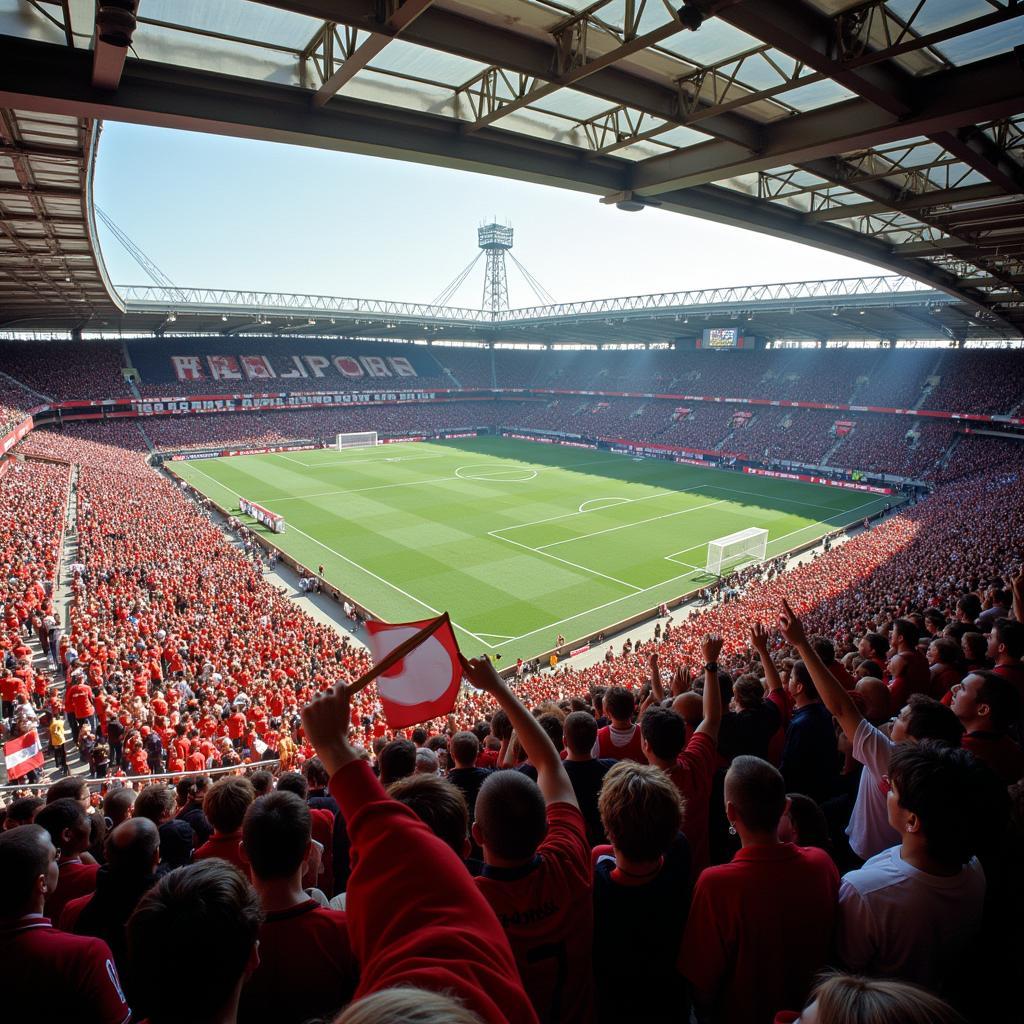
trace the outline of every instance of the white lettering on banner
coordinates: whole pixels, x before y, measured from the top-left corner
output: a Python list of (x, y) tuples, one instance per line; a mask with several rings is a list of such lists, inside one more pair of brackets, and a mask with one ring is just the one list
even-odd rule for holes
[(266, 357), (259, 355), (241, 355), (241, 361), (242, 365), (248, 378), (252, 380), (259, 379), (271, 379), (275, 377), (274, 371)]
[(396, 375), (407, 377), (413, 377), (417, 376), (416, 371), (406, 357), (387, 357), (389, 362)]
[(180, 381), (202, 380), (207, 378), (203, 372), (200, 357), (196, 355), (184, 356), (177, 355), (171, 357), (172, 364), (176, 377)]
[(357, 359), (349, 356), (335, 356), (333, 359), (334, 364), (337, 369), (343, 376), (351, 378), (358, 378), (364, 376), (363, 367)]
[(307, 355), (302, 357), (308, 366), (314, 377), (319, 379), (324, 377), (323, 370), (330, 365), (330, 360), (326, 357), (318, 355)]
[(294, 355), (289, 357), (292, 363), (294, 368), (286, 372), (280, 372), (278, 376), (282, 379), (299, 378), (304, 378), (308, 376), (299, 356)]
[(242, 375), (237, 358), (233, 356), (214, 355), (206, 357), (210, 370), (211, 378), (215, 380), (242, 380)]
[(250, 516), (277, 533), (285, 533), (285, 522), (284, 517), (274, 513), (257, 504), (240, 497), (239, 502), (239, 508), (245, 514)]
[(368, 374), (374, 377), (390, 377), (392, 374), (383, 358), (376, 356), (362, 356), (360, 359)]
[(743, 472), (749, 474), (816, 484), (883, 495), (891, 495), (894, 489), (843, 480), (839, 480), (811, 475), (764, 469), (748, 466), (743, 468)]

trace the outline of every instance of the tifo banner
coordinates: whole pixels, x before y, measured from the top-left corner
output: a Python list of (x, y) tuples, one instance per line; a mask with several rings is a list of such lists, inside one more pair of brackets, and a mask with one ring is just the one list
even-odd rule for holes
[(419, 374), (409, 358), (402, 356), (354, 355), (208, 354), (176, 354), (169, 357), (173, 378), (179, 381), (261, 381), (277, 379), (286, 380), (328, 380), (332, 378), (359, 379), (416, 378)]
[(830, 486), (845, 489), (872, 493), (882, 495), (888, 495), (894, 493), (892, 488), (863, 484), (847, 480), (837, 480), (826, 477), (780, 471), (770, 470), (746, 466), (743, 471), (749, 474), (784, 479)]
[(243, 498), (239, 498), (239, 507), (242, 512), (250, 516), (269, 528), (276, 533), (285, 533), (285, 521), (283, 516), (271, 512), (262, 506)]
[(835, 432), (836, 436), (842, 437), (848, 435), (855, 425), (855, 421), (849, 420), (836, 420), (834, 424)]
[(14, 781), (26, 775), (32, 771), (43, 767), (44, 761), (44, 756), (37, 732), (33, 730), (23, 735), (11, 740), (5, 744), (4, 749), (5, 765), (9, 781)]

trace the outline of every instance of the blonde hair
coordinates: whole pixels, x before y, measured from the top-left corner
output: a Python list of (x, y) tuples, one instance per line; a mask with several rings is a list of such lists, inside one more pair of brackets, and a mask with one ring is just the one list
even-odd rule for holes
[(616, 764), (604, 778), (598, 804), (601, 820), (612, 845), (632, 860), (651, 861), (666, 853), (682, 823), (683, 804), (679, 791), (666, 773), (656, 767), (623, 760)]
[(965, 1019), (944, 1001), (923, 989), (909, 983), (836, 973), (820, 981), (812, 994), (812, 1001), (816, 1002), (819, 1019), (830, 1024), (966, 1024)]
[(410, 987), (395, 987), (374, 993), (351, 1004), (333, 1019), (332, 1024), (483, 1024), (482, 1019), (453, 997), (446, 994)]

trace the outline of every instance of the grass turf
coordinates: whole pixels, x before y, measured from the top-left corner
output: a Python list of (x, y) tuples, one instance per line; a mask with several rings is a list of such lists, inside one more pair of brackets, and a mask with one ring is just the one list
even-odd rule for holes
[(248, 523), (306, 566), (324, 565), (326, 579), (386, 621), (405, 621), (448, 609), (466, 654), (494, 651), (508, 658), (533, 656), (552, 647), (558, 632), (571, 639), (588, 635), (705, 583), (706, 542), (751, 526), (769, 530), (768, 557), (881, 509), (887, 498), (845, 490), (589, 450), (483, 437), (465, 440), (245, 456), (168, 464), (185, 480), (242, 519), (237, 500), (240, 495), (286, 517), (286, 534), (277, 536), (252, 521)]

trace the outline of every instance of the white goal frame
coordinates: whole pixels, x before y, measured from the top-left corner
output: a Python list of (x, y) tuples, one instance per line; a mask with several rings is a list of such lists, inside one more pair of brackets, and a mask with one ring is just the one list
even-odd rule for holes
[(716, 576), (723, 576), (723, 570), (742, 562), (761, 561), (765, 560), (768, 538), (768, 530), (760, 528), (748, 528), (708, 542), (706, 571)]
[(350, 448), (377, 446), (378, 442), (378, 435), (376, 431), (370, 431), (368, 432), (340, 433), (336, 435), (335, 447), (339, 450), (344, 450)]

